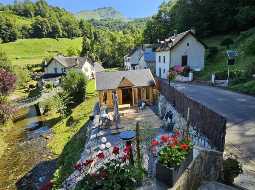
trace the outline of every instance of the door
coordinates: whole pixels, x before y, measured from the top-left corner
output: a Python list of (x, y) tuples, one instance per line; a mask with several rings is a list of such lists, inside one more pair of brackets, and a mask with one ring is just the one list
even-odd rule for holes
[(188, 56), (186, 55), (184, 56), (182, 56), (182, 66), (187, 66), (188, 64)]
[(124, 88), (126, 89), (122, 89), (122, 104), (128, 104), (132, 105), (133, 100), (132, 93), (132, 88)]

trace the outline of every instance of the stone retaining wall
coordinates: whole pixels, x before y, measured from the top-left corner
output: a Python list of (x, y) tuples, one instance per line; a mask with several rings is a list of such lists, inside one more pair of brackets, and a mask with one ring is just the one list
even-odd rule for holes
[(163, 81), (159, 81), (160, 87), (160, 93), (166, 97), (167, 101), (174, 105), (176, 110), (186, 118), (187, 116), (188, 108), (190, 108), (190, 124), (196, 128), (200, 133), (207, 137), (210, 144), (215, 147), (219, 151), (223, 152), (224, 150), (225, 139), (226, 129), (226, 119), (198, 102), (188, 97), (184, 94), (180, 92), (173, 87)]
[(198, 156), (194, 159), (188, 167), (172, 189), (177, 190), (196, 190), (201, 185), (202, 181), (216, 181), (222, 177), (223, 154), (223, 153), (216, 151), (206, 150), (200, 149), (199, 152)]

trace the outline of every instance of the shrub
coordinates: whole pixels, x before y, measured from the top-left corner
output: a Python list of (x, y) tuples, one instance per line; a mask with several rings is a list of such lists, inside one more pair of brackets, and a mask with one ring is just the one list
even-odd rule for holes
[(208, 49), (208, 53), (207, 58), (212, 58), (216, 55), (217, 55), (219, 51), (218, 48), (219, 47), (209, 47)]
[(86, 94), (86, 88), (87, 80), (84, 74), (75, 70), (70, 70), (65, 77), (64, 77), (61, 85), (63, 89), (68, 95), (73, 103), (78, 104), (85, 100)]
[(234, 41), (230, 38), (225, 38), (221, 43), (220, 45), (223, 46), (227, 47), (225, 48), (230, 48), (230, 45), (234, 44)]
[(232, 185), (234, 181), (234, 178), (238, 176), (238, 175), (243, 173), (243, 172), (242, 168), (240, 164), (236, 159), (229, 158), (225, 160), (224, 159), (223, 164), (224, 179), (224, 183)]
[(247, 42), (245, 46), (245, 53), (248, 55), (254, 55), (255, 53), (255, 38), (253, 38), (248, 41)]

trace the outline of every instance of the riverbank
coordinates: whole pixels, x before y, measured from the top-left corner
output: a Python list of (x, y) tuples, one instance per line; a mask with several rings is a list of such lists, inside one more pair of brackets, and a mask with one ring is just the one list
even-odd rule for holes
[[(1, 151), (2, 155), (0, 161), (0, 190), (13, 190), (17, 188), (16, 186), (18, 185), (20, 189), (30, 189), (35, 188), (36, 184), (32, 186), (27, 186), (24, 188), (20, 188), (23, 186), (24, 180), (19, 179), (24, 179), (23, 176), (27, 176), (33, 170), (35, 166), (45, 161), (50, 160), (55, 157), (47, 146), (47, 139), (41, 135), (46, 134), (50, 135), (50, 130), (44, 131), (40, 130), (48, 125), (44, 117), (37, 117), (35, 109), (32, 107), (27, 110), (23, 110), (24, 117), (17, 121), (13, 123), (10, 122), (7, 126), (2, 127), (0, 132), (1, 138), (1, 143), (5, 148), (1, 147)], [(33, 127), (39, 127), (35, 129), (30, 131), (26, 130)]]
[[(86, 101), (77, 106), (73, 111), (72, 115), (58, 123), (52, 128), (53, 132), (53, 136), (50, 141), (48, 145), (51, 150), (58, 156), (57, 166), (57, 170), (56, 170), (54, 175), (53, 182), (55, 187), (60, 187), (62, 183), (74, 170), (73, 165), (78, 161), (83, 150), (86, 138), (87, 125), (89, 121), (89, 117), (92, 113), (95, 104), (97, 100), (95, 89), (95, 81), (89, 81), (87, 85), (87, 97)], [(72, 118), (72, 124), (70, 127), (69, 124), (70, 118)]]

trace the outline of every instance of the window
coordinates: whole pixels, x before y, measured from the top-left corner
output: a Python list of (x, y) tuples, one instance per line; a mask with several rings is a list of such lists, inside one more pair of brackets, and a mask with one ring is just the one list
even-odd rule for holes
[(161, 68), (159, 68), (159, 78), (161, 78)]
[(65, 68), (60, 69), (62, 70), (62, 73), (65, 73)]
[(163, 73), (165, 73), (165, 69), (163, 69)]
[(190, 44), (188, 42), (187, 44), (188, 48)]
[(163, 61), (165, 64), (165, 56), (163, 56)]
[(161, 61), (161, 56), (159, 56), (159, 64)]
[(54, 73), (58, 73), (58, 69), (56, 68), (54, 68)]

